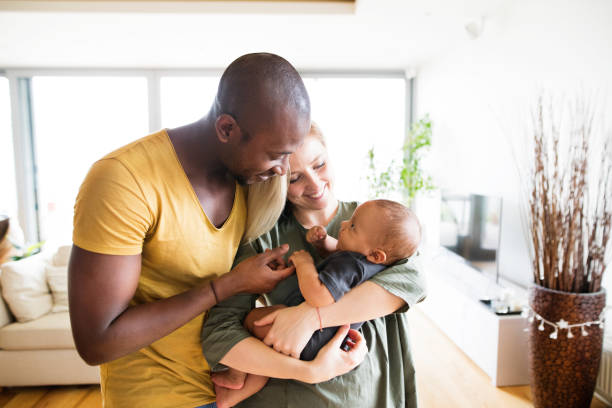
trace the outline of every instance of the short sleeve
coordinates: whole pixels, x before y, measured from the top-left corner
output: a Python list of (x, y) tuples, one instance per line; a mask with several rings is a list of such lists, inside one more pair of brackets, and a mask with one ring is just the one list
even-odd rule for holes
[(144, 240), (153, 222), (153, 217), (142, 190), (133, 175), (123, 163), (116, 159), (109, 158), (100, 160), (92, 166), (80, 188), (75, 204), (73, 238), (73, 243), (80, 248), (97, 253), (116, 255), (135, 255), (141, 253)]
[(202, 350), (212, 371), (217, 371), (221, 368), (219, 364), (220, 360), (238, 343), (251, 336), (242, 323), (245, 318), (250, 311), (255, 308), (255, 301), (259, 295), (245, 294), (239, 294), (222, 301), (217, 305), (210, 309), (202, 328), (201, 339)]
[(353, 257), (338, 253), (330, 256), (327, 260), (323, 262), (319, 269), (319, 279), (327, 288), (336, 302), (352, 288), (361, 283), (364, 279), (364, 266)]
[(426, 284), (422, 266), (420, 261), (419, 256), (414, 256), (409, 259), (401, 261), (389, 268), (383, 270), (372, 277), (370, 281), (377, 284), (392, 294), (403, 299), (407, 304), (395, 312), (400, 313), (406, 312), (409, 308), (425, 299), (426, 295)]

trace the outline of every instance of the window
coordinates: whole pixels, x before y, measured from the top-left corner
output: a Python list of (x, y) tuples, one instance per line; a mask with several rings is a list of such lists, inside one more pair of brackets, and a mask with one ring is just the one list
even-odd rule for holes
[(318, 77), (305, 76), (305, 82), (311, 99), (312, 119), (319, 124), (325, 137), (336, 178), (335, 191), (337, 198), (344, 200), (357, 200), (362, 201), (368, 199), (368, 185), (366, 181), (368, 166), (367, 153), (370, 148), (375, 147), (375, 153), (381, 162), (388, 162), (395, 157), (401, 157), (400, 151), (404, 143), (406, 110), (406, 82), (404, 78), (381, 77), (377, 78), (359, 77)]
[[(319, 77), (312, 75), (302, 75), (311, 99), (312, 117), (320, 126), (325, 136), (336, 177), (335, 191), (338, 198), (348, 200), (365, 200), (368, 196), (366, 179), (367, 169), (367, 153), (370, 148), (375, 147), (376, 155), (381, 161), (388, 162), (399, 153), (404, 141), (405, 132), (406, 94), (406, 82), (404, 78), (390, 77)], [(162, 77), (161, 82), (162, 127), (173, 127), (193, 122), (206, 114), (213, 103), (219, 80), (218, 75), (207, 77)]]
[[(16, 213), (17, 209), (14, 163), (35, 163), (30, 173), (36, 180), (37, 192), (20, 210), (26, 221), (27, 241), (36, 241), (36, 230), (40, 230), (40, 239), (63, 243), (71, 241), (73, 209), (78, 189), (91, 165), (106, 154), (161, 127), (170, 128), (194, 122), (206, 114), (214, 101), (220, 75), (215, 73), (191, 74), (185, 71), (130, 71), (126, 74), (110, 70), (97, 76), (79, 71), (56, 74), (42, 70), (30, 72), (7, 72), (8, 77), (24, 78), (29, 84), (30, 95), (18, 93), (17, 101), (9, 101), (7, 79), (0, 76), (0, 129), (3, 149), (0, 153), (1, 188), (12, 193), (1, 195), (0, 212)], [(367, 151), (375, 146), (377, 157), (387, 161), (400, 152), (405, 137), (406, 107), (406, 80), (401, 76), (350, 76), (304, 74), (304, 80), (312, 101), (312, 117), (320, 126), (326, 137), (336, 175), (336, 195), (342, 200), (365, 200), (367, 196)], [(32, 112), (33, 150), (20, 153), (28, 156), (14, 161), (10, 124), (10, 106), (25, 107)], [(27, 132), (28, 126), (19, 126), (20, 132)]]
[(191, 123), (201, 118), (208, 113), (214, 101), (220, 77), (218, 76), (212, 76), (208, 77), (162, 77), (160, 83), (162, 128), (170, 128)]
[(147, 84), (145, 77), (33, 77), (32, 84), (33, 116), (35, 141), (35, 158), (37, 165), (38, 205), (41, 240), (55, 239), (62, 243), (71, 242), (73, 208), (78, 189), (91, 165), (106, 154), (148, 133)]
[(0, 77), (0, 192), (0, 214), (4, 214), (13, 217), (17, 216), (17, 196), (14, 161), (13, 136), (11, 122), (11, 116), (9, 86), (8, 78)]

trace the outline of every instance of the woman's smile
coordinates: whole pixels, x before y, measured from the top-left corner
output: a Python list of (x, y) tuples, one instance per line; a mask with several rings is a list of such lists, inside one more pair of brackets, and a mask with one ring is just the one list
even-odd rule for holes
[(324, 196), (327, 191), (327, 184), (325, 184), (322, 189), (318, 193), (312, 194), (307, 195), (305, 194), (306, 197), (313, 200), (320, 200)]

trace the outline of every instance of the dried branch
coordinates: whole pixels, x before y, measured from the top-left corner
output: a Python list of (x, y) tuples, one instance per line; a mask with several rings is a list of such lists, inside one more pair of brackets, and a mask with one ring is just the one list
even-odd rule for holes
[[(555, 116), (556, 112), (551, 98), (545, 105), (544, 98), (540, 97), (532, 114), (533, 152), (528, 201), (528, 216), (534, 277), (534, 283), (553, 289), (572, 292), (594, 292), (600, 290), (602, 277), (608, 266), (611, 242), (609, 238), (612, 231), (612, 141), (608, 140), (601, 150), (597, 149), (598, 136), (593, 128), (595, 115), (591, 105), (579, 101), (569, 108), (569, 123), (563, 119), (563, 115)], [(602, 155), (600, 160), (592, 160), (592, 152)], [(590, 179), (588, 175), (598, 173), (597, 180)]]

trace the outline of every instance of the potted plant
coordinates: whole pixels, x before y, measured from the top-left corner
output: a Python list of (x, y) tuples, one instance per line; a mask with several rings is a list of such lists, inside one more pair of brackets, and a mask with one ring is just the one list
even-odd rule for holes
[(432, 131), (432, 123), (428, 115), (412, 124), (401, 152), (403, 157), (391, 161), (388, 165), (382, 165), (383, 169), (379, 171), (380, 162), (377, 166), (377, 158), (373, 146), (368, 152), (369, 173), (367, 178), (370, 192), (373, 198), (392, 195), (396, 193), (400, 194), (406, 205), (411, 206), (419, 192), (431, 191), (435, 189), (432, 179), (423, 168), (423, 160), (431, 145)]
[(529, 290), (529, 308), (525, 313), (529, 318), (529, 368), (533, 398), (535, 407), (589, 407), (593, 396), (602, 350), (605, 300), (607, 295), (601, 285), (603, 275), (610, 261), (610, 235), (612, 224), (612, 170), (611, 141), (603, 142), (595, 126), (595, 115), (588, 105), (580, 103), (569, 104), (563, 115), (549, 102), (540, 97), (533, 115), (533, 128), (530, 132), (532, 144), (531, 164), (527, 178), (527, 223), (533, 269), (534, 284)]

